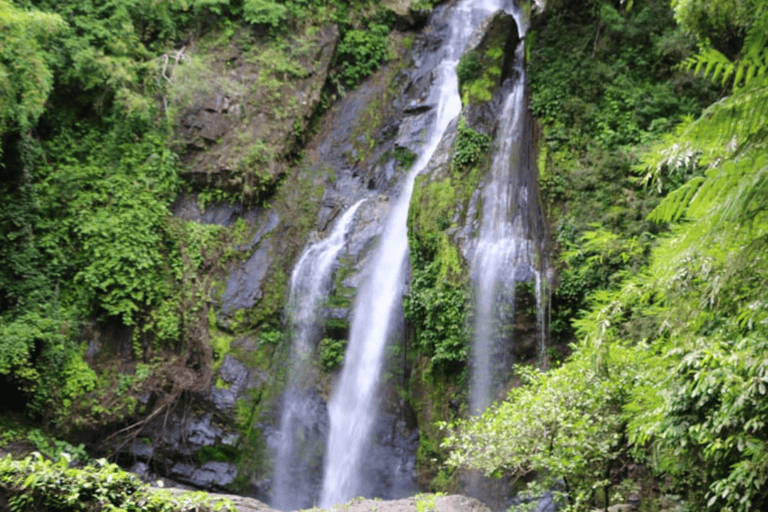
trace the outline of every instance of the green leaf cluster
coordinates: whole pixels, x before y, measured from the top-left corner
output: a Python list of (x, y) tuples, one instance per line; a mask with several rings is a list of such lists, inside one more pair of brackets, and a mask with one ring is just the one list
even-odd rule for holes
[(460, 117), (457, 134), (453, 149), (453, 164), (459, 168), (466, 169), (479, 164), (486, 157), (491, 144), (491, 140), (490, 136), (478, 132), (467, 126), (465, 118)]
[(448, 465), (478, 469), (488, 476), (512, 474), (519, 478), (534, 472), (542, 476), (535, 488), (556, 489), (555, 498), (559, 504), (580, 510), (593, 503), (598, 491), (611, 485), (607, 477), (611, 465), (621, 466), (628, 458), (623, 438), (626, 422), (621, 408), (634, 384), (634, 375), (643, 364), (642, 355), (622, 347), (613, 347), (600, 366), (596, 366), (588, 355), (546, 373), (524, 367), (518, 367), (518, 375), (526, 385), (512, 390), (506, 400), (489, 408), (481, 414), (453, 426), (443, 444), (450, 452)]
[(387, 39), (390, 29), (386, 24), (371, 23), (365, 28), (353, 28), (345, 32), (339, 42), (334, 58), (333, 65), (336, 69), (334, 76), (346, 88), (353, 89), (365, 78), (369, 76), (383, 63), (389, 58)]
[[(1, 0), (0, 5), (0, 30), (3, 34), (3, 39), (0, 43), (0, 137), (10, 130), (26, 132), (32, 128), (45, 109), (45, 103), (53, 87), (52, 57), (50, 50), (58, 34), (66, 26), (60, 15), (20, 9), (9, 0)], [(0, 146), (0, 156), (2, 156), (2, 146)]]
[(164, 490), (152, 490), (135, 476), (102, 459), (81, 469), (70, 467), (71, 457), (64, 453), (56, 462), (43, 458), (38, 452), (20, 461), (11, 460), (10, 455), (0, 461), (0, 497), (13, 512), (22, 512), (38, 510), (105, 510), (167, 512), (189, 511), (206, 512), (221, 510), (234, 511), (234, 507), (229, 500), (215, 500), (202, 493), (173, 494)]

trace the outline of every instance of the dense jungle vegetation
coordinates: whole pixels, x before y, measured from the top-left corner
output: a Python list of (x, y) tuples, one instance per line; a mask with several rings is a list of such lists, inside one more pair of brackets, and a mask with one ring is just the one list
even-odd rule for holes
[[(542, 192), (552, 227), (552, 247), (558, 278), (552, 301), (552, 342), (547, 370), (516, 368), (522, 385), (511, 390), (509, 398), (476, 418), (443, 425), (448, 438), (430, 454), (447, 464), (441, 476), (461, 467), (528, 482), (530, 494), (553, 489), (564, 507), (581, 510), (641, 496), (644, 509), (679, 507), (683, 510), (761, 510), (768, 507), (768, 303), (768, 201), (768, 8), (759, 0), (551, 0), (543, 12), (534, 14), (526, 44), (531, 108), (541, 127), (539, 164)], [(177, 121), (191, 90), (167, 72), (174, 55), (192, 38), (224, 46), (237, 35), (241, 45), (278, 44), (305, 27), (335, 23), (340, 35), (322, 108), (345, 91), (352, 90), (390, 56), (396, 20), (390, 11), (369, 0), (0, 0), (0, 389), (2, 413), (63, 438), (81, 430), (122, 427), (128, 419), (150, 414), (137, 399), (150, 389), (163, 390), (169, 407), (182, 391), (210, 386), (221, 350), (208, 333), (205, 275), (231, 258), (237, 232), (172, 218), (169, 209), (180, 193), (200, 193), (202, 197), (265, 206), (284, 183), (279, 179), (263, 188), (216, 191), (182, 180), (184, 146), (177, 141)], [(86, 362), (83, 332), (106, 320), (130, 328), (133, 357), (131, 372), (106, 363), (96, 368)], [(432, 341), (448, 369), (466, 360), (460, 335)], [(3, 417), (2, 444), (25, 438), (45, 453), (42, 430), (10, 424)], [(8, 460), (0, 463), (0, 481), (20, 468)], [(46, 475), (58, 466), (28, 459), (24, 470), (43, 464)], [(182, 382), (170, 374), (188, 367), (192, 376)], [(301, 157), (292, 150), (280, 154), (288, 165)], [(62, 442), (49, 455), (79, 450)], [(416, 2), (415, 9), (428, 10), (432, 2)], [(254, 168), (264, 164), (261, 153), (251, 161)], [(95, 474), (118, 471), (102, 464)], [(41, 477), (29, 486), (48, 486)]]
[[(459, 424), (446, 443), (451, 449), (449, 464), (476, 468), (488, 474), (540, 475), (537, 485), (557, 489), (563, 502), (575, 510), (641, 495), (672, 494), (686, 510), (763, 510), (768, 503), (768, 471), (766, 387), (768, 383), (766, 277), (768, 164), (766, 146), (768, 8), (760, 2), (673, 0), (674, 21), (661, 2), (627, 2), (618, 10), (606, 3), (590, 3), (591, 9), (572, 10), (562, 1), (543, 14), (545, 26), (532, 32), (530, 41), (531, 107), (542, 123), (544, 140), (540, 169), (560, 252), (560, 284), (553, 300), (553, 336), (573, 332), (572, 355), (546, 372), (519, 369), (524, 385), (511, 391), (508, 399), (480, 416)], [(687, 72), (708, 79), (717, 89), (710, 89)]]

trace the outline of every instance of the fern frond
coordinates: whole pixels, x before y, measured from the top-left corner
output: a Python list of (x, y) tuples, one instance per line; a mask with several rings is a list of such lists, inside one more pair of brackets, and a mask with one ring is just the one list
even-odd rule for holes
[(667, 195), (648, 216), (649, 220), (657, 222), (670, 222), (678, 220), (687, 210), (694, 195), (705, 180), (702, 176), (692, 179), (676, 190)]
[(648, 215), (649, 220), (657, 222), (673, 222), (684, 216), (693, 219), (699, 219), (708, 216), (715, 220), (715, 225), (725, 222), (739, 222), (754, 220), (759, 213), (768, 210), (768, 156), (761, 154), (756, 157), (747, 157), (733, 161), (727, 161), (717, 168), (710, 169), (705, 177), (696, 177), (665, 197), (655, 209)]
[(753, 60), (758, 60), (760, 54), (764, 54), (766, 46), (768, 45), (768, 9), (764, 6), (760, 6), (760, 13), (756, 13), (755, 20), (751, 28), (746, 34), (742, 51), (742, 57)]
[(690, 57), (683, 62), (682, 67), (687, 70), (693, 69), (694, 73), (709, 78), (714, 81), (719, 81), (724, 85), (733, 75), (735, 71), (735, 65), (724, 55), (716, 49), (710, 47), (702, 50), (697, 55)]
[(768, 197), (768, 157), (763, 153), (754, 158), (745, 158), (738, 161), (729, 166), (729, 174), (732, 174), (735, 182), (729, 195), (721, 204), (722, 220), (736, 222), (743, 220), (748, 222), (755, 220), (758, 214), (768, 208), (766, 201)]
[(756, 139), (764, 140), (766, 135), (768, 108), (768, 82), (759, 85), (755, 84), (721, 100), (708, 108), (696, 122), (690, 124), (686, 133), (682, 134), (684, 140), (703, 150), (702, 161), (703, 165), (711, 165), (721, 159), (733, 157), (737, 153), (743, 153)]

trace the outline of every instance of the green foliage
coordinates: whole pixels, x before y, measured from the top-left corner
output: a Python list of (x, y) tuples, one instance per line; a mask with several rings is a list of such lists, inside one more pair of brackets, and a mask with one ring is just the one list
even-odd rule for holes
[(768, 345), (765, 339), (746, 337), (736, 341), (717, 340), (699, 341), (674, 370), (679, 377), (669, 396), (665, 401), (664, 413), (659, 422), (644, 425), (644, 435), (639, 440), (648, 438), (648, 434), (655, 434), (661, 465), (660, 469), (697, 490), (692, 497), (697, 506), (715, 509), (748, 511), (761, 509), (766, 503), (764, 490), (768, 484), (768, 455), (764, 441), (767, 435), (768, 413), (765, 397), (768, 384), (768, 370), (764, 355)]
[(342, 340), (330, 338), (324, 338), (320, 340), (318, 347), (318, 354), (320, 367), (326, 372), (330, 372), (336, 370), (342, 365), (344, 358), (346, 346), (346, 340)]
[[(163, 146), (162, 140), (152, 137), (142, 140), (126, 140), (119, 135), (103, 137), (92, 132), (76, 143), (66, 133), (52, 143), (50, 151), (63, 157), (39, 169), (39, 180), (36, 193), (44, 208), (39, 224), (41, 245), (53, 263), (71, 270), (76, 289), (65, 297), (93, 311), (119, 317), (127, 325), (133, 325), (148, 307), (159, 305), (168, 292), (167, 261), (170, 249), (167, 244), (167, 211), (178, 185), (175, 155)], [(83, 161), (76, 160), (71, 153), (73, 147), (84, 156)]]
[(389, 53), (387, 47), (387, 36), (390, 31), (389, 27), (382, 24), (372, 23), (365, 29), (353, 29), (346, 31), (338, 44), (334, 58), (333, 65), (336, 70), (332, 75), (346, 88), (353, 89), (365, 78), (372, 74), (379, 66), (389, 58)]
[(405, 299), (404, 304), (406, 317), (413, 322), (416, 332), (416, 345), (418, 350), (431, 356), (432, 370), (453, 373), (462, 369), (467, 357), (468, 336), (466, 326), (467, 311), (469, 304), (469, 295), (463, 287), (436, 281), (435, 265), (427, 265), (425, 269), (413, 270), (411, 294)]
[(466, 264), (449, 236), (457, 210), (468, 200), (479, 174), (462, 169), (467, 178), (461, 179), (456, 168), (457, 174), (428, 182), (421, 177), (415, 184), (408, 216), (409, 235), (409, 250), (412, 275), (410, 293), (404, 300), (404, 315), (413, 323), (416, 335), (415, 344), (418, 353), (428, 357), (430, 361), (429, 371), (453, 375), (461, 374), (466, 360), (469, 335), (466, 322), (470, 301)]
[(566, 141), (569, 148), (584, 150), (594, 141), (607, 149), (622, 145), (640, 142), (645, 131), (656, 135), (666, 129), (682, 115), (696, 112), (702, 101), (709, 102), (714, 98), (703, 82), (692, 81), (676, 69), (675, 65), (692, 51), (693, 41), (682, 36), (674, 23), (668, 2), (663, 0), (645, 2), (627, 10), (618, 10), (614, 4), (597, 0), (575, 12), (566, 4), (556, 4), (542, 14), (539, 28), (535, 25), (529, 36), (530, 51), (528, 72), (531, 91), (531, 109), (535, 116), (549, 125), (548, 144), (555, 151)]
[(753, 23), (755, 15), (765, 8), (760, 0), (748, 0), (744, 1), (726, 0), (707, 1), (703, 0), (671, 0), (676, 19), (685, 30), (697, 35), (699, 39), (712, 44), (716, 48), (732, 57), (738, 52), (743, 43), (746, 32)]
[[(0, 138), (10, 129), (25, 133), (33, 127), (42, 113), (53, 86), (52, 55), (49, 50), (66, 24), (59, 15), (33, 11), (21, 10), (7, 0), (1, 0), (0, 5), (0, 30), (3, 34), (3, 40), (0, 44)], [(0, 145), (0, 156), (2, 156), (2, 145)]]
[(75, 348), (74, 339), (76, 334), (72, 329), (69, 318), (61, 311), (52, 309), (40, 311), (29, 311), (14, 318), (0, 317), (0, 373), (14, 383), (25, 399), (29, 412), (39, 415), (51, 416), (50, 406), (56, 404), (60, 398), (68, 398), (79, 391), (90, 387), (89, 374), (78, 375), (79, 383), (68, 382), (67, 375), (72, 376), (79, 365), (79, 354)]
[(453, 148), (453, 162), (455, 166), (466, 169), (480, 163), (482, 159), (486, 157), (491, 141), (490, 136), (478, 132), (466, 126), (466, 121), (462, 116), (459, 120), (457, 136)]
[(26, 439), (34, 445), (37, 450), (45, 456), (53, 460), (58, 460), (64, 457), (69, 457), (72, 462), (84, 463), (92, 462), (85, 449), (83, 444), (74, 446), (67, 442), (52, 437), (45, 434), (39, 429), (32, 429), (26, 432)]
[(418, 155), (414, 152), (407, 148), (401, 147), (397, 147), (391, 152), (387, 152), (382, 156), (382, 160), (394, 159), (397, 163), (397, 169), (404, 171), (408, 171), (416, 160)]
[(260, 25), (265, 25), (274, 29), (285, 23), (287, 8), (283, 5), (273, 0), (245, 0), (243, 3), (243, 13), (244, 19), (250, 23)]
[(565, 482), (565, 490), (557, 492), (557, 500), (578, 510), (594, 503), (597, 489), (611, 486), (609, 467), (626, 459), (623, 434), (625, 422), (622, 407), (633, 386), (633, 375), (642, 364), (642, 353), (614, 345), (605, 356), (600, 366), (595, 366), (587, 352), (571, 363), (545, 373), (519, 366), (515, 369), (526, 385), (512, 390), (505, 401), (488, 409), (480, 415), (458, 423), (443, 445), (453, 450), (448, 458), (448, 465), (476, 468), (488, 475), (507, 473), (520, 477), (534, 471), (540, 473), (543, 479), (536, 484), (545, 489), (551, 488), (559, 481)]
[(460, 94), (464, 104), (488, 102), (492, 99), (494, 93), (501, 84), (502, 70), (505, 58), (505, 50), (510, 33), (515, 30), (513, 23), (508, 18), (507, 23), (495, 22), (491, 25), (492, 29), (486, 34), (479, 49), (466, 52), (461, 58), (456, 69)]
[(559, 272), (559, 282), (555, 298), (557, 307), (552, 313), (551, 329), (553, 336), (566, 336), (572, 332), (571, 322), (577, 317), (587, 298), (594, 290), (611, 289), (623, 280), (626, 275), (639, 271), (647, 261), (649, 237), (647, 233), (640, 237), (623, 237), (598, 225), (593, 225), (594, 231), (584, 231), (579, 239), (572, 241), (564, 239), (561, 243), (560, 261), (563, 266)]
[(64, 453), (56, 463), (45, 459), (37, 453), (20, 461), (13, 461), (10, 456), (0, 460), (0, 496), (14, 512), (41, 510), (123, 510), (129, 512), (149, 511), (156, 512), (187, 511), (205, 512), (217, 510), (236, 510), (229, 500), (213, 500), (203, 493), (174, 494), (163, 490), (152, 490), (135, 476), (102, 459), (81, 469), (70, 468), (71, 457)]
[(480, 74), (482, 70), (481, 55), (476, 51), (469, 51), (462, 55), (456, 68), (456, 73), (458, 80), (459, 90), (462, 90), (463, 86), (474, 79)]
[(414, 499), (417, 512), (434, 512), (436, 509), (436, 502), (437, 498), (445, 494), (440, 493), (431, 493), (427, 494), (421, 493), (414, 496), (413, 499)]
[(204, 464), (209, 461), (226, 462), (237, 462), (240, 455), (240, 450), (235, 446), (223, 444), (217, 444), (212, 446), (203, 446), (198, 450), (197, 457), (199, 463)]
[(542, 194), (554, 233), (558, 279), (552, 298), (552, 328), (554, 341), (570, 339), (575, 332), (571, 321), (588, 308), (590, 293), (615, 287), (628, 275), (639, 271), (650, 255), (650, 246), (664, 227), (646, 218), (663, 197), (702, 171), (699, 155), (686, 145), (670, 150), (670, 162), (644, 179), (656, 186), (642, 188), (633, 171), (639, 160), (650, 169), (640, 145), (653, 140), (715, 99), (711, 85), (680, 70), (679, 63), (694, 52), (694, 40), (676, 27), (667, 0), (650, 0), (626, 9), (609, 2), (594, 0), (576, 9), (566, 2), (550, 4), (545, 12), (534, 19), (526, 41), (531, 108), (543, 129), (538, 164)]

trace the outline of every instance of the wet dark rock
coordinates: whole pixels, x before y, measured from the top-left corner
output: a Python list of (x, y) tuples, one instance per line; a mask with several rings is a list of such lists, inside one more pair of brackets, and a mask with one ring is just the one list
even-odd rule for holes
[(194, 195), (190, 194), (181, 194), (173, 205), (171, 210), (174, 216), (189, 221), (194, 221), (203, 224), (210, 224), (222, 226), (231, 226), (239, 217), (251, 223), (255, 223), (258, 216), (258, 210), (245, 210), (240, 204), (220, 203), (206, 205), (204, 210), (200, 210), (198, 198)]
[(236, 265), (228, 277), (225, 291), (221, 299), (221, 310), (226, 316), (238, 309), (252, 308), (262, 296), (261, 285), (269, 270), (273, 258), (271, 241), (267, 240), (261, 244), (257, 250), (243, 263)]
[(425, 142), (425, 138), (426, 128), (431, 125), (437, 114), (434, 110), (428, 108), (417, 111), (403, 119), (400, 125), (395, 142), (396, 147), (408, 149), (416, 153)]
[(263, 237), (276, 229), (280, 222), (280, 218), (275, 212), (270, 212), (267, 216), (266, 220), (262, 223), (249, 244), (238, 246), (237, 249), (246, 252), (252, 250), (261, 241)]
[(417, 490), (415, 474), (416, 470), (416, 453), (419, 442), (419, 433), (417, 428), (409, 427), (404, 419), (394, 413), (382, 413), (377, 420), (372, 442), (366, 455), (366, 460), (371, 461), (363, 469), (365, 476), (363, 480), (369, 483), (370, 488), (363, 490), (362, 494), (368, 496), (382, 496), (392, 500), (416, 494)]
[(236, 466), (232, 463), (210, 461), (200, 466), (183, 463), (177, 463), (171, 469), (170, 476), (176, 480), (192, 485), (197, 488), (204, 489), (210, 489), (223, 488), (234, 481), (237, 473)]
[(202, 446), (211, 446), (215, 444), (217, 439), (221, 439), (222, 429), (216, 426), (211, 423), (211, 415), (207, 414), (206, 416), (193, 418), (189, 423), (187, 430), (187, 441), (195, 445)]
[(134, 439), (131, 444), (129, 448), (132, 455), (138, 460), (147, 461), (151, 460), (154, 454), (154, 447), (150, 439), (145, 438), (143, 439)]
[(237, 400), (253, 383), (253, 379), (252, 372), (242, 363), (228, 354), (225, 358), (219, 370), (219, 376), (222, 381), (227, 384), (227, 388), (221, 388), (214, 385), (211, 392), (211, 400), (218, 411), (224, 413), (231, 412)]
[(407, 105), (404, 109), (404, 113), (408, 115), (412, 115), (421, 114), (426, 112), (434, 108), (434, 106), (429, 104), (419, 103), (414, 102)]

